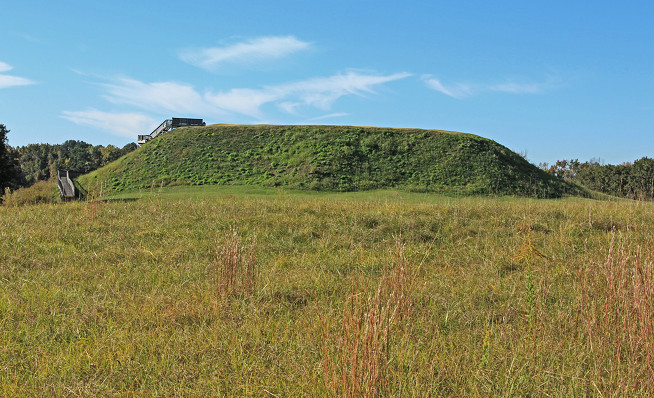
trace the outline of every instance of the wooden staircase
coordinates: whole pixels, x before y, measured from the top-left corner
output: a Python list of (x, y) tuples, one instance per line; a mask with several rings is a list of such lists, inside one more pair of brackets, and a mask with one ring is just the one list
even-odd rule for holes
[(71, 177), (69, 171), (65, 171), (59, 170), (57, 173), (57, 183), (62, 201), (70, 201), (75, 200), (76, 196), (76, 191)]

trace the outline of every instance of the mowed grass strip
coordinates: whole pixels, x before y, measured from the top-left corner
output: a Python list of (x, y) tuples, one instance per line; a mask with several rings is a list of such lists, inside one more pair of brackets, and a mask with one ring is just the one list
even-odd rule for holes
[[(92, 202), (0, 208), (0, 396), (118, 395), (169, 396), (315, 396), (370, 391), (383, 396), (598, 396), (649, 396), (653, 394), (654, 327), (652, 320), (654, 273), (654, 208), (650, 203), (593, 201), (580, 199), (549, 201), (506, 198), (452, 198), (389, 192), (337, 195), (249, 194), (237, 191), (203, 195), (191, 200), (172, 198), (153, 190), (130, 202)], [(369, 323), (385, 328), (383, 357), (360, 351), (380, 373), (377, 377), (354, 378), (341, 386), (324, 365), (363, 363), (341, 351), (359, 337), (344, 335), (344, 321), (356, 322), (352, 314), (380, 314), (391, 317), (394, 290), (382, 287), (398, 267), (398, 244), (402, 244), (402, 260), (411, 274), (410, 288), (401, 288), (411, 308), (389, 322)], [(253, 287), (236, 294), (218, 294), (221, 248), (230, 246), (234, 231), (253, 254), (257, 272)], [(377, 384), (359, 389), (356, 379)]]

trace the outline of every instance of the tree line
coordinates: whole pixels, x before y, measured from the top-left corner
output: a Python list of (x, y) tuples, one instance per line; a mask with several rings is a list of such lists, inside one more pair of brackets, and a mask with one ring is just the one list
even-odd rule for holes
[(87, 173), (114, 161), (137, 148), (135, 143), (128, 144), (121, 148), (111, 145), (92, 145), (83, 141), (73, 140), (68, 140), (61, 144), (31, 144), (14, 148), (7, 144), (7, 135), (10, 131), (4, 125), (0, 123), (0, 195), (8, 188), (14, 190), (21, 187), (28, 187), (42, 180), (47, 180), (56, 175), (57, 170), (67, 170), (83, 174)]
[(593, 160), (581, 163), (578, 159), (570, 160), (560, 160), (545, 170), (557, 177), (586, 187), (593, 190), (615, 196), (633, 199), (654, 200), (654, 159), (644, 157), (638, 160), (617, 165), (601, 165), (599, 161)]

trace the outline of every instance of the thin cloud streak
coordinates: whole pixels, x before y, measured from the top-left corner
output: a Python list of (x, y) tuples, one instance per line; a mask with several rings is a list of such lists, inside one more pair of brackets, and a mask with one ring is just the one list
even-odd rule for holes
[(6, 75), (0, 75), (0, 89), (5, 88), (16, 86), (21, 86), (37, 84), (35, 82), (29, 79), (24, 78), (16, 76)]
[(217, 47), (189, 50), (184, 51), (179, 55), (181, 60), (195, 66), (212, 71), (218, 70), (223, 64), (252, 65), (273, 59), (282, 58), (291, 54), (308, 49), (312, 44), (299, 40), (292, 36), (272, 36), (270, 37), (262, 37), (223, 47)]
[(442, 93), (453, 98), (458, 99), (466, 98), (475, 94), (475, 90), (468, 84), (459, 83), (454, 85), (446, 86), (438, 79), (429, 77), (422, 77), (427, 86), (432, 89)]
[[(0, 74), (0, 89), (17, 86), (32, 85), (37, 83), (32, 80), (25, 78), (17, 76), (2, 74)], [(0, 73), (8, 72), (14, 68), (10, 65), (0, 61)]]
[(554, 86), (554, 80), (550, 79), (545, 82), (538, 82), (520, 83), (509, 81), (505, 83), (490, 85), (473, 85), (465, 83), (458, 83), (447, 85), (443, 84), (440, 80), (425, 74), (422, 79), (429, 88), (456, 99), (462, 99), (480, 94), (486, 92), (498, 92), (512, 94), (541, 94)]
[(317, 78), (290, 84), (282, 85), (276, 89), (287, 95), (296, 95), (307, 105), (316, 107), (325, 110), (330, 108), (331, 104), (339, 98), (346, 95), (353, 95), (362, 96), (375, 93), (374, 87), (396, 80), (403, 79), (412, 75), (408, 73), (397, 73), (385, 76), (379, 75), (364, 74), (351, 71), (347, 73), (324, 78)]
[(491, 86), (488, 89), (492, 91), (501, 92), (515, 94), (538, 94), (543, 92), (549, 87), (549, 83), (529, 83), (523, 84), (512, 82), (505, 83)]
[(79, 125), (83, 125), (95, 127), (117, 135), (132, 138), (139, 132), (146, 134), (156, 126), (157, 122), (154, 118), (138, 113), (112, 113), (100, 111), (96, 109), (90, 109), (83, 111), (63, 111), (61, 117)]
[(309, 119), (309, 120), (313, 121), (317, 121), (326, 119), (335, 118), (344, 117), (349, 115), (349, 113), (340, 112), (338, 113), (333, 113), (317, 117)]

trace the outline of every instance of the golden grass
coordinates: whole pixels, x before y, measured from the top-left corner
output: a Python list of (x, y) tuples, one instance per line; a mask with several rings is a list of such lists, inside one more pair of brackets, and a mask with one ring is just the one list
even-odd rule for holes
[(20, 188), (12, 192), (7, 191), (2, 198), (2, 203), (4, 206), (11, 207), (39, 204), (54, 203), (59, 202), (59, 194), (55, 179), (48, 181), (39, 181), (29, 188)]
[[(654, 302), (654, 208), (650, 203), (626, 202), (615, 203), (575, 199), (554, 201), (502, 198), (447, 198), (418, 195), (295, 197), (291, 195), (225, 195), (195, 200), (165, 200), (153, 192), (136, 201), (0, 207), (0, 396), (393, 396), (653, 396), (654, 327), (652, 313)], [(234, 291), (220, 269), (234, 266), (236, 294), (217, 294)], [(248, 277), (248, 258), (252, 252), (255, 267)]]
[(353, 291), (347, 298), (343, 312), (341, 328), (337, 333), (337, 338), (332, 337), (328, 331), (325, 320), (321, 320), (322, 330), (322, 368), (325, 384), (332, 395), (344, 397), (372, 397), (390, 394), (389, 387), (391, 383), (389, 347), (390, 343), (389, 335), (398, 328), (403, 329), (403, 322), (408, 320), (412, 304), (411, 290), (414, 274), (409, 272), (404, 253), (404, 246), (400, 239), (395, 237), (396, 249), (395, 261), (382, 277), (373, 294)]
[(222, 247), (217, 247), (215, 251), (215, 258), (217, 281), (217, 293), (219, 297), (223, 298), (231, 296), (241, 296), (252, 294), (256, 287), (256, 282), (258, 275), (255, 260), (254, 243), (248, 247), (243, 245), (236, 229), (231, 229)]

